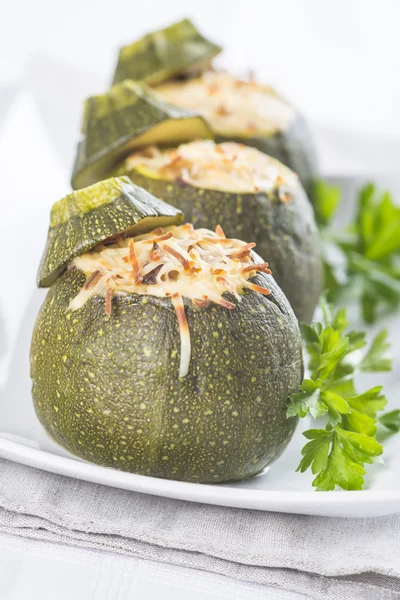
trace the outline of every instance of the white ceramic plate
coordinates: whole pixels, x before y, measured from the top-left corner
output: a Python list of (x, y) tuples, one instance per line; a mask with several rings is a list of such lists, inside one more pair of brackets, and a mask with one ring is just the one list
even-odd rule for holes
[(371, 517), (389, 514), (400, 511), (400, 490), (398, 486), (400, 471), (400, 465), (391, 464), (385, 473), (374, 473), (374, 483), (370, 485), (370, 489), (359, 492), (338, 492), (316, 493), (310, 489), (310, 479), (303, 475), (298, 477), (294, 472), (298, 453), (290, 451), (264, 474), (253, 479), (234, 484), (218, 485), (204, 485), (166, 480), (126, 473), (84, 462), (71, 457), (61, 456), (53, 451), (39, 449), (34, 441), (3, 433), (0, 436), (0, 456), (7, 459), (55, 473), (114, 487), (144, 493), (196, 502), (249, 509), (337, 517)]
[[(43, 130), (37, 127), (32, 105), (28, 103), (21, 106), (22, 119), (14, 122), (12, 114), (3, 129), (0, 141), (0, 163), (3, 167), (0, 230), (0, 244), (2, 251), (2, 282), (0, 286), (0, 457), (49, 471), (102, 484), (146, 493), (192, 501), (252, 509), (317, 515), (355, 517), (376, 516), (400, 511), (400, 452), (396, 453), (397, 439), (393, 437), (385, 446), (384, 465), (378, 464), (368, 469), (365, 491), (317, 493), (311, 487), (312, 475), (295, 473), (304, 441), (300, 431), (309, 428), (309, 423), (302, 422), (294, 438), (282, 457), (260, 476), (239, 483), (213, 486), (170, 481), (119, 472), (80, 461), (56, 445), (44, 434), (33, 411), (29, 373), (29, 349), (32, 327), (45, 292), (37, 290), (33, 292), (35, 275), (45, 240), (51, 203), (66, 193), (68, 188), (49, 145), (43, 143)], [(387, 323), (392, 332), (392, 342), (397, 360), (394, 372), (386, 376), (379, 375), (379, 382), (386, 383), (386, 392), (393, 401), (398, 403), (400, 342), (400, 318)], [(31, 159), (24, 162), (24, 171), (21, 177), (19, 162), (20, 147), (18, 140), (25, 139), (24, 153)], [(363, 387), (376, 384), (376, 376), (368, 376), (359, 384)], [(41, 176), (46, 165), (46, 180)]]

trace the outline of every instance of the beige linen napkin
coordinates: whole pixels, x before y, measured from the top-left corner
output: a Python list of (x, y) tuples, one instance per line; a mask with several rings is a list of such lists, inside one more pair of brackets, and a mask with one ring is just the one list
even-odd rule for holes
[(400, 515), (371, 519), (340, 519), (281, 514), (221, 507), (154, 497), (85, 482), (0, 460), (0, 531), (20, 536), (115, 552), (218, 573), (249, 582), (272, 585), (284, 590), (302, 593), (311, 598), (386, 600), (400, 598)]

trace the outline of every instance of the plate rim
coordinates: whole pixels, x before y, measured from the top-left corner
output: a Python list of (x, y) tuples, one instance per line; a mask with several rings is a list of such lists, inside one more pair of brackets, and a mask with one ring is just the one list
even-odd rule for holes
[[(382, 516), (400, 511), (400, 490), (374, 490), (317, 492), (313, 490), (308, 491), (294, 490), (269, 490), (234, 488), (227, 484), (222, 485), (202, 484), (157, 478), (121, 471), (58, 455), (11, 440), (0, 433), (0, 457), (41, 470), (110, 487), (179, 500), (244, 509), (321, 516), (363, 517), (370, 516)], [(349, 506), (357, 506), (360, 514), (348, 513)], [(103, 476), (111, 473), (112, 482)]]

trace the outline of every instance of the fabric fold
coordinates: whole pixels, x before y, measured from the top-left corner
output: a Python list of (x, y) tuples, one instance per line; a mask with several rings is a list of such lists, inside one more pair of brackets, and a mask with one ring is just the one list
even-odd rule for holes
[(83, 548), (91, 548), (219, 573), (244, 581), (272, 585), (318, 598), (400, 598), (400, 515), (369, 519), (341, 519), (281, 514), (221, 507), (156, 497), (89, 483), (49, 473), (0, 459), (0, 531), (20, 536), (66, 544)]

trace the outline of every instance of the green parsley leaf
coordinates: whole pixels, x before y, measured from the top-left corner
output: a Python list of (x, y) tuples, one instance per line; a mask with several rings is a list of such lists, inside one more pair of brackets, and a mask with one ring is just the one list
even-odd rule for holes
[(333, 437), (333, 432), (322, 429), (312, 429), (307, 431), (303, 434), (306, 438), (312, 440), (304, 446), (302, 453), (303, 457), (296, 471), (305, 472), (310, 466), (314, 475), (327, 468), (328, 458)]
[(300, 387), (300, 391), (291, 395), (291, 403), (288, 408), (287, 413), (287, 417), (299, 416), (302, 418), (309, 414), (314, 418), (319, 418), (328, 410), (328, 406), (321, 401), (320, 393), (320, 389), (317, 382), (310, 380), (304, 379)]
[(372, 417), (376, 417), (377, 413), (378, 412), (384, 409), (387, 403), (385, 396), (381, 395), (382, 386), (377, 386), (361, 394), (348, 396), (347, 401), (353, 409), (363, 412)]
[[(325, 419), (325, 429), (309, 429), (302, 434), (309, 440), (302, 450), (302, 458), (297, 470), (304, 473), (309, 467), (316, 476), (312, 484), (318, 491), (333, 490), (337, 486), (343, 489), (362, 489), (366, 465), (377, 461), (382, 453), (382, 445), (375, 439), (378, 421), (392, 432), (400, 429), (400, 411), (393, 411), (379, 418), (377, 414), (385, 408), (387, 401), (382, 392), (382, 386), (376, 386), (361, 393), (357, 391), (354, 378), (358, 371), (376, 372), (390, 370), (392, 364), (388, 354), (387, 332), (383, 330), (367, 345), (364, 332), (356, 331), (347, 332), (348, 325), (346, 311), (343, 307), (335, 312), (323, 297), (321, 303), (323, 322), (301, 326), (308, 357), (310, 376), (302, 382), (298, 392), (290, 395), (287, 416), (304, 418), (307, 414), (316, 419)], [(359, 351), (366, 347), (365, 352)]]
[(325, 467), (319, 471), (313, 483), (318, 491), (326, 491), (335, 489), (337, 485), (346, 490), (361, 490), (363, 487), (365, 472), (364, 463), (372, 463), (374, 458), (378, 456), (382, 453), (382, 447), (374, 438), (365, 435), (349, 432), (337, 427), (331, 434), (331, 439), (330, 450)]
[(367, 353), (362, 360), (360, 364), (360, 369), (365, 372), (377, 372), (390, 371), (392, 367), (390, 358), (387, 353), (391, 345), (387, 341), (388, 334), (387, 330), (381, 330), (373, 340)]
[(314, 185), (314, 191), (316, 199), (315, 210), (317, 222), (323, 225), (327, 225), (331, 220), (335, 214), (340, 203), (340, 188), (330, 186), (325, 182), (321, 180), (317, 180)]
[(395, 433), (400, 431), (400, 410), (396, 409), (386, 413), (379, 417), (379, 423), (391, 431)]
[(303, 448), (303, 458), (298, 468), (299, 471), (304, 472), (310, 465), (313, 473), (317, 475), (313, 482), (313, 485), (317, 491), (327, 491), (334, 490), (337, 485), (346, 490), (358, 490), (362, 489), (365, 470), (358, 462), (353, 461), (344, 448), (340, 445), (340, 439), (336, 431), (321, 430), (310, 430), (303, 435), (312, 440)]
[(329, 299), (337, 303), (343, 302), (349, 297), (358, 298), (364, 320), (368, 323), (374, 323), (382, 314), (398, 309), (400, 305), (400, 207), (396, 206), (389, 192), (380, 193), (371, 182), (363, 187), (358, 194), (356, 212), (352, 222), (343, 230), (332, 229), (331, 224), (340, 203), (340, 191), (321, 180), (315, 183), (314, 205), (316, 218), (320, 229), (325, 277), (325, 287), (329, 293)]

